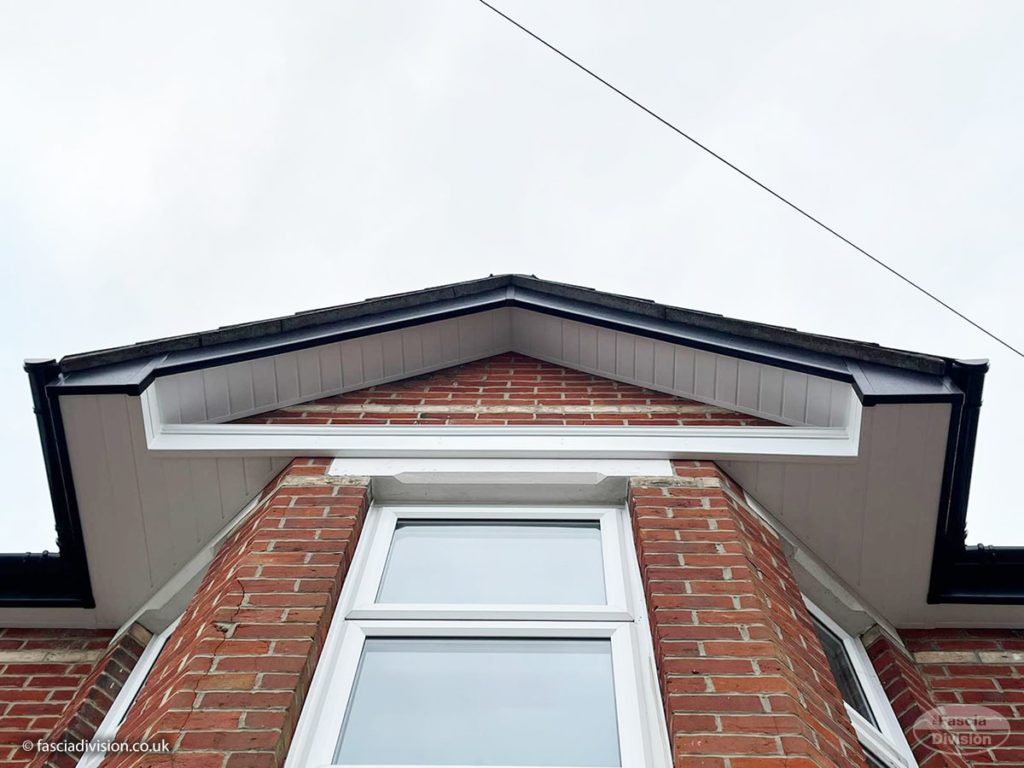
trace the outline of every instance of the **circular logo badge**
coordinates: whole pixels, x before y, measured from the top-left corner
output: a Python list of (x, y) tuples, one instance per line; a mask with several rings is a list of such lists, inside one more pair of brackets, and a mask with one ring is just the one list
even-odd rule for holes
[(1010, 734), (1010, 728), (1007, 719), (994, 710), (980, 705), (958, 704), (949, 704), (930, 709), (919, 717), (911, 728), (915, 739), (937, 752), (966, 756), (981, 753), (999, 746), (1007, 740)]

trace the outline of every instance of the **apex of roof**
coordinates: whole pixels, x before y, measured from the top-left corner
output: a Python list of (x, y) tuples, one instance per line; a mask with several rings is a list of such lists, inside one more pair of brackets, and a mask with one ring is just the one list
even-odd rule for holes
[(466, 305), (469, 300), (488, 298), (494, 305), (535, 307), (556, 301), (572, 303), (578, 310), (605, 319), (610, 313), (695, 329), (745, 340), (933, 375), (946, 375), (957, 361), (944, 357), (884, 347), (877, 344), (803, 332), (790, 328), (747, 321), (569, 284), (539, 279), (532, 275), (502, 274), (314, 310), (303, 311), (290, 315), (67, 356), (60, 361), (60, 370), (66, 373), (127, 364), (179, 352), (201, 349), (209, 353), (240, 343), (285, 338), (336, 325), (401, 313), (406, 315), (440, 305)]

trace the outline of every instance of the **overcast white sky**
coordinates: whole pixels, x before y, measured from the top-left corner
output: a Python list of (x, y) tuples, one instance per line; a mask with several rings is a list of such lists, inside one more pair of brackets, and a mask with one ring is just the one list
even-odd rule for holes
[[(0, 394), (8, 402), (0, 551), (53, 548), (52, 519), (22, 359), (84, 351), (503, 272), (521, 272), (734, 316), (944, 355), (990, 359), (969, 516), (970, 541), (1024, 545), (1018, 489), (1024, 363), (599, 86), (472, 0), (438, 2), (208, 3), (57, 3), (22, 0), (0, 10)], [(1024, 346), (1022, 202), (1024, 198), (1024, 7), (1023, 3), (609, 2), (495, 0), (497, 5), (986, 325)]]

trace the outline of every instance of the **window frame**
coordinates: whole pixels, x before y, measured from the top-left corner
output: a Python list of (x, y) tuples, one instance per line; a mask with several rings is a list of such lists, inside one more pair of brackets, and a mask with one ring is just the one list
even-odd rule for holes
[[(329, 742), (332, 755), (340, 742), (342, 726), (351, 700), (366, 638), (378, 637), (403, 638), (600, 639), (610, 639), (613, 681), (636, 679), (632, 646), (627, 625), (622, 622), (592, 622), (516, 621), (514, 625), (501, 621), (453, 620), (433, 621), (353, 620), (340, 651), (342, 663), (337, 670), (333, 682), (339, 695), (324, 708), (322, 715), (328, 723), (339, 723), (337, 734), (331, 729), (322, 729), (324, 743)], [(642, 726), (639, 701), (635, 686), (616, 684), (614, 688), (619, 747), (622, 768), (644, 768), (643, 760), (629, 760), (628, 755), (642, 754)], [(340, 764), (348, 768), (382, 768), (381, 764), (358, 765)]]
[[(632, 620), (632, 615), (627, 607), (625, 579), (621, 562), (621, 544), (615, 507), (573, 507), (509, 505), (475, 505), (462, 508), (436, 505), (381, 506), (376, 531), (368, 555), (367, 568), (347, 617), (353, 619), (475, 619), (484, 620)], [(606, 604), (564, 605), (469, 604), (423, 603), (409, 604), (376, 602), (376, 598), (383, 579), (397, 525), (401, 521), (438, 520), (458, 522), (570, 521), (575, 522), (599, 522)]]
[[(608, 639), (611, 643), (612, 668), (621, 768), (671, 768), (672, 762), (643, 589), (625, 505), (584, 506), (567, 504), (471, 504), (454, 502), (423, 504), (371, 504), (359, 541), (287, 759), (286, 766), (335, 766), (334, 759), (352, 696), (365, 640), (374, 637), (455, 637)], [(595, 520), (600, 522), (606, 605), (496, 605), (392, 604), (375, 603), (397, 522), (411, 519), (504, 521), (525, 520)], [(384, 768), (379, 764), (361, 768)], [(346, 763), (343, 768), (360, 768)]]
[(861, 639), (845, 629), (805, 595), (804, 601), (810, 613), (817, 619), (842, 642), (851, 666), (871, 711), (878, 723), (877, 727), (844, 700), (844, 706), (853, 726), (859, 742), (877, 760), (890, 768), (916, 768), (917, 764), (908, 742)]

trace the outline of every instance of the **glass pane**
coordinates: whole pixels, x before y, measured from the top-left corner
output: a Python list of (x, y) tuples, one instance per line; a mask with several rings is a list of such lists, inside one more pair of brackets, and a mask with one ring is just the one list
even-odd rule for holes
[(407, 521), (397, 524), (377, 600), (381, 603), (547, 604), (605, 604), (605, 595), (600, 526), (598, 522)]
[(560, 639), (367, 638), (336, 756), (338, 764), (557, 766), (620, 766), (610, 640)]
[(833, 675), (844, 701), (871, 723), (877, 725), (844, 644), (841, 639), (825, 626), (816, 618), (812, 617), (817, 632)]

